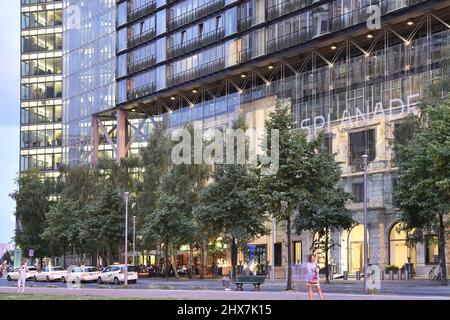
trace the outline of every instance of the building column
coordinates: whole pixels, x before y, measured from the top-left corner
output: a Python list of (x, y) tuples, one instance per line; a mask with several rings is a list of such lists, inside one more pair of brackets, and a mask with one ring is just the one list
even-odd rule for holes
[(91, 161), (91, 165), (94, 166), (98, 163), (99, 142), (99, 129), (98, 120), (95, 116), (93, 117), (92, 118), (92, 125), (91, 123), (92, 131), (92, 146)]
[(127, 156), (127, 151), (126, 149), (128, 141), (128, 129), (126, 115), (125, 111), (118, 109), (117, 112), (117, 149), (116, 160), (119, 161)]

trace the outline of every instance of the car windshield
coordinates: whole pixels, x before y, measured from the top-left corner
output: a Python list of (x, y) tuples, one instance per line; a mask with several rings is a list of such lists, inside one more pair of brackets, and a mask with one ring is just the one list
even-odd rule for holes
[(96, 272), (97, 271), (95, 267), (88, 267), (83, 270), (86, 272)]

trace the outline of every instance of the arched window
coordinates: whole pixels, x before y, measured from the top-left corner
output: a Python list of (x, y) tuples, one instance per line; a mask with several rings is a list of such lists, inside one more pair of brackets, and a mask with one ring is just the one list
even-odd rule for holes
[(415, 246), (408, 246), (407, 241), (407, 235), (406, 231), (402, 230), (402, 223), (397, 223), (391, 228), (389, 236), (389, 264), (394, 265), (400, 268), (406, 263), (410, 262), (416, 265), (416, 253)]
[[(360, 224), (351, 229), (348, 235), (348, 268), (349, 273), (353, 274), (358, 271), (363, 272), (364, 270), (364, 226)], [(367, 240), (369, 243), (369, 239), (367, 235)]]

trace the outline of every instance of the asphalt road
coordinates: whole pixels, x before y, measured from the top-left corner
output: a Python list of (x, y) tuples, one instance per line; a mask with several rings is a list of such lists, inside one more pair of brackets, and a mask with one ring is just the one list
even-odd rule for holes
[[(91, 283), (84, 283), (79, 287), (74, 288), (60, 282), (40, 282), (26, 281), (26, 292), (31, 294), (75, 296), (85, 295), (124, 298), (138, 298), (201, 299), (265, 299), (298, 300), (307, 299), (306, 291), (303, 284), (298, 284), (294, 292), (284, 292), (285, 281), (279, 281), (274, 284), (270, 283), (263, 284), (261, 292), (254, 292), (251, 286), (244, 287), (245, 292), (229, 291), (224, 291), (220, 279), (210, 280), (204, 280), (170, 279), (167, 283), (164, 279), (156, 278), (140, 278), (137, 284), (130, 285), (128, 289), (120, 286)], [(389, 300), (412, 299), (423, 300), (450, 299), (450, 288), (441, 286), (436, 283), (427, 281), (389, 282), (383, 283), (383, 289), (380, 295), (367, 295), (361, 294), (362, 282), (345, 282), (347, 283), (337, 282), (331, 285), (321, 285), (326, 299), (335, 300)], [(3, 277), (0, 281), (0, 293), (16, 293), (17, 281), (8, 281)]]

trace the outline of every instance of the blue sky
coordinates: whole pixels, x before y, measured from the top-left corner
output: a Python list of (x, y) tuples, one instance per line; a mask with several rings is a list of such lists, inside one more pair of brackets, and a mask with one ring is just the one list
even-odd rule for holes
[(20, 0), (6, 1), (2, 1), (2, 17), (0, 20), (0, 105), (1, 112), (0, 121), (0, 243), (9, 242), (13, 236), (14, 226), (14, 221), (12, 215), (15, 205), (8, 195), (15, 189), (14, 180), (19, 169), (19, 119), (20, 65), (19, 61), (20, 53)]

